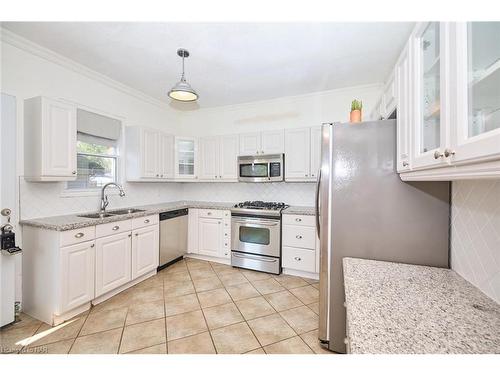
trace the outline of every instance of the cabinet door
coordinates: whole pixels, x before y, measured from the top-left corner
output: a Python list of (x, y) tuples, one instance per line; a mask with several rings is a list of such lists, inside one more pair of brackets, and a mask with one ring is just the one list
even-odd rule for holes
[(220, 168), (219, 173), (221, 179), (226, 180), (237, 180), (238, 176), (237, 166), (237, 162), (239, 147), (239, 139), (238, 135), (229, 135), (220, 137), (220, 157), (219, 164)]
[(157, 268), (159, 263), (159, 228), (157, 224), (153, 226), (146, 227), (132, 231), (132, 280)]
[(174, 178), (174, 136), (165, 134), (161, 134), (160, 139), (160, 147), (159, 154), (160, 158), (159, 162), (160, 166), (160, 178), (169, 179)]
[(454, 24), (455, 31), (451, 49), (453, 66), (453, 78), (455, 82), (457, 97), (453, 115), (452, 144), (448, 154), (450, 159), (457, 162), (483, 160), (500, 157), (500, 50), (499, 46), (500, 22), (470, 22)]
[(180, 137), (176, 137), (175, 152), (175, 177), (181, 179), (192, 179), (196, 178), (197, 169), (196, 166), (198, 146), (196, 138)]
[(412, 38), (412, 63), (413, 71), (412, 78), (414, 95), (413, 99), (414, 111), (413, 125), (414, 125), (412, 141), (413, 147), (412, 168), (422, 168), (448, 165), (443, 153), (448, 141), (448, 114), (449, 108), (447, 86), (448, 81), (447, 77), (449, 70), (447, 63), (447, 33), (448, 27), (446, 23), (432, 22), (420, 24)]
[(78, 244), (61, 248), (60, 252), (61, 288), (61, 303), (59, 313), (63, 313), (90, 301), (94, 298), (95, 258), (94, 246), (94, 241), (89, 241)]
[(310, 178), (310, 128), (302, 128), (300, 129), (285, 130), (285, 180), (306, 180)]
[(261, 144), (261, 132), (255, 132), (253, 133), (246, 133), (240, 135), (240, 155), (255, 155), (260, 154), (262, 149)]
[(274, 130), (272, 131), (266, 131), (261, 133), (261, 153), (266, 154), (279, 154), (284, 153), (284, 130)]
[(206, 137), (204, 138), (200, 138), (199, 142), (200, 166), (200, 179), (209, 180), (218, 180), (220, 175), (219, 170), (219, 137)]
[(396, 89), (394, 73), (393, 73), (388, 80), (384, 89), (382, 102), (384, 103), (384, 118), (388, 118), (392, 114), (396, 107)]
[(198, 218), (198, 225), (199, 254), (217, 257), (221, 250), (222, 246), (222, 235), (221, 237), (222, 219), (202, 218)]
[(155, 178), (159, 177), (159, 133), (155, 131), (148, 129), (143, 129), (142, 134), (142, 145), (141, 149), (142, 157), (142, 166), (143, 176), (149, 178)]
[(127, 232), (106, 237), (96, 239), (96, 258), (95, 267), (96, 265), (95, 293), (96, 297), (106, 293), (126, 283), (131, 280), (131, 233)]
[(410, 69), (408, 51), (408, 45), (397, 63), (395, 75), (397, 90), (397, 171), (402, 172), (410, 170), (410, 136), (411, 132), (410, 99), (411, 92), (410, 87)]
[(321, 127), (313, 127), (310, 131), (310, 176), (312, 179), (316, 179), (320, 167), (321, 149)]
[(188, 216), (188, 253), (192, 253), (197, 254), (199, 250), (198, 231), (198, 209), (190, 208), (189, 207)]
[(76, 139), (77, 135), (76, 114), (76, 107), (52, 99), (42, 98), (43, 113), (42, 136), (42, 175), (46, 176), (65, 177), (76, 177), (77, 166), (76, 159)]

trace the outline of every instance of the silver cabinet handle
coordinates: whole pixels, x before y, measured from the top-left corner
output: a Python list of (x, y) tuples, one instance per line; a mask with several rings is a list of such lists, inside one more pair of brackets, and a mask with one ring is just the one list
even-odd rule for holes
[(402, 163), (403, 167), (407, 167), (409, 164), (407, 161), (403, 161)]
[(72, 174), (75, 175), (77, 174), (77, 171), (72, 171)]
[(438, 150), (436, 150), (434, 154), (434, 159), (436, 159), (436, 160), (444, 156), (445, 155)]
[(129, 238), (133, 236), (131, 235), (130, 233), (128, 236)]
[(156, 174), (156, 177), (159, 177), (159, 174)]
[(450, 149), (445, 149), (444, 154), (445, 157), (447, 157), (455, 155), (455, 151)]
[(298, 239), (302, 239), (302, 236), (300, 235), (296, 235), (297, 240)]
[(139, 234), (140, 233), (135, 233), (136, 238)]
[(303, 220), (300, 218), (296, 218), (295, 220), (296, 222), (300, 222)]
[(212, 213), (211, 212), (207, 212), (207, 215), (212, 215)]
[(222, 178), (222, 176), (219, 176), (219, 178)]
[(84, 235), (84, 233), (80, 232), (78, 233), (76, 233), (75, 236), (77, 238), (82, 238)]
[(121, 227), (117, 226), (115, 226), (111, 228), (113, 229), (111, 230), (115, 231), (119, 229)]
[(305, 177), (308, 177), (308, 174), (305, 174)]
[(301, 258), (299, 257), (294, 257), (294, 260), (299, 261), (301, 261)]
[(95, 246), (95, 244), (93, 244), (89, 247), (94, 248)]
[(148, 219), (144, 220), (144, 223), (149, 223), (150, 221), (151, 220)]

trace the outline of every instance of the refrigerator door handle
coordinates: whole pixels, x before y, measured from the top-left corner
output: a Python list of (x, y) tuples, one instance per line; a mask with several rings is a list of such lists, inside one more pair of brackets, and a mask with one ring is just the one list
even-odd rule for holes
[(320, 189), (321, 179), (321, 167), (320, 167), (318, 172), (318, 176), (316, 185), (315, 206), (316, 229), (316, 230), (318, 238), (320, 237), (320, 214), (319, 209), (320, 211), (319, 202)]

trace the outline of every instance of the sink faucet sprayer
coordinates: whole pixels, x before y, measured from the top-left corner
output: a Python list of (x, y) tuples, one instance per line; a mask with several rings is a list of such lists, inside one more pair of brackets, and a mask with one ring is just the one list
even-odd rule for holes
[(117, 187), (120, 191), (119, 195), (122, 197), (126, 196), (122, 186), (116, 183), (112, 182), (111, 182), (106, 184), (102, 187), (101, 194), (101, 202), (100, 209), (103, 214), (109, 204), (109, 203), (107, 195), (105, 195), (105, 189), (109, 186), (113, 185)]

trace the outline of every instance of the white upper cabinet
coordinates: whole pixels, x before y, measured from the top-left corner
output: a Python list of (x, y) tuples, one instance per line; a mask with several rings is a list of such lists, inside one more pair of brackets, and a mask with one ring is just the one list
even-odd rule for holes
[(317, 176), (321, 163), (321, 141), (322, 137), (321, 126), (311, 128), (310, 133), (310, 177), (317, 179), (318, 175)]
[(251, 155), (274, 154), (284, 153), (284, 130), (272, 130), (269, 131), (246, 133), (240, 135), (240, 155)]
[(36, 181), (67, 181), (76, 179), (77, 174), (76, 149), (77, 128), (76, 123), (76, 106), (44, 97), (35, 97), (24, 101), (24, 150), (25, 168), (24, 173), (27, 180)]
[[(451, 180), (471, 178), (500, 177), (500, 49), (496, 48), (500, 31), (500, 22), (442, 23), (418, 23), (408, 43), (409, 65), (407, 69), (404, 52), (396, 67), (396, 80), (398, 88), (398, 170), (403, 180)], [(406, 78), (406, 69), (411, 73)], [(410, 150), (409, 160), (405, 156)], [(404, 168), (402, 163), (409, 163)]]
[(127, 179), (133, 181), (160, 181), (173, 178), (174, 156), (174, 136), (162, 132), (151, 128), (130, 126), (125, 128), (126, 142), (126, 167)]
[(240, 150), (239, 155), (256, 155), (261, 153), (261, 133), (259, 132), (240, 134)]
[(199, 140), (200, 168), (200, 179), (209, 180), (215, 180), (219, 179), (219, 160), (220, 156), (219, 147), (219, 137), (204, 137)]
[(396, 97), (397, 115), (397, 172), (409, 171), (411, 167), (410, 156), (411, 115), (410, 108), (411, 95), (410, 82), (410, 71), (409, 46), (407, 45), (398, 60), (395, 71), (395, 81), (397, 89)]
[(284, 130), (274, 130), (272, 131), (267, 131), (261, 132), (261, 154), (279, 154), (284, 153)]
[(200, 171), (200, 179), (204, 180), (229, 181), (237, 181), (237, 162), (239, 143), (238, 135), (228, 135), (226, 136), (220, 136), (204, 137), (199, 139)]
[(287, 129), (285, 132), (285, 181), (300, 181), (309, 182), (316, 181), (318, 172), (320, 165), (321, 131), (321, 127), (314, 127), (310, 128)]
[(175, 141), (174, 136), (165, 134), (161, 134), (159, 138), (159, 144), (160, 166), (160, 177), (164, 179), (174, 179), (174, 155)]
[(219, 174), (222, 180), (230, 180), (237, 181), (238, 178), (237, 161), (239, 149), (239, 135), (228, 135), (220, 137), (220, 155), (219, 168), (220, 166)]
[(412, 122), (413, 127), (412, 136), (413, 141), (412, 160), (412, 168), (415, 169), (432, 166), (447, 166), (449, 159), (444, 157), (444, 150), (447, 146), (448, 141), (449, 111), (450, 103), (447, 89), (449, 72), (448, 63), (448, 24), (436, 22), (420, 23), (410, 41), (412, 61), (413, 103), (414, 108)]
[(175, 179), (197, 179), (198, 177), (197, 163), (198, 143), (196, 138), (190, 137), (175, 137)]
[(481, 161), (500, 157), (500, 22), (455, 23), (452, 32), (453, 37), (451, 50), (453, 78), (456, 89), (456, 104), (452, 106), (453, 126), (451, 134), (451, 160), (458, 163), (466, 161)]

